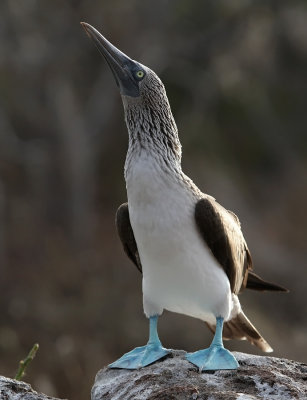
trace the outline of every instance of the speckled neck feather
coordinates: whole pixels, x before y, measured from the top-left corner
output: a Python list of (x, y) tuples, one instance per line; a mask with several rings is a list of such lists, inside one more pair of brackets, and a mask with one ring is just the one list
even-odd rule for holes
[(125, 171), (128, 171), (132, 162), (145, 152), (147, 156), (155, 159), (163, 169), (168, 170), (181, 169), (181, 145), (179, 140), (177, 127), (173, 117), (164, 86), (154, 72), (149, 69), (146, 78), (140, 85), (141, 96), (137, 98), (127, 97), (123, 96), (123, 101), (125, 113), (125, 119), (129, 134), (129, 146), (126, 161)]

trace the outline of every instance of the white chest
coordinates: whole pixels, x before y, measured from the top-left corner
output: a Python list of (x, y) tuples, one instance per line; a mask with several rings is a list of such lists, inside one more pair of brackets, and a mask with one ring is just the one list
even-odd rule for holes
[(198, 233), (194, 217), (194, 210), (197, 199), (192, 190), (179, 180), (170, 174), (161, 172), (148, 163), (138, 163), (127, 177), (127, 189), (130, 219), (137, 244), (143, 270), (143, 288), (145, 313), (151, 314), (156, 307), (158, 312), (166, 309), (208, 320), (217, 304), (224, 303), (220, 298), (229, 292), (229, 283), (226, 275), (217, 262)]

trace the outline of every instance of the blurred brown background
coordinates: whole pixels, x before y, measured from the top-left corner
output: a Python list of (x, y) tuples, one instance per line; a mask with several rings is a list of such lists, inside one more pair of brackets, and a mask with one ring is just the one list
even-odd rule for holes
[[(247, 314), (275, 349), (273, 354), (307, 362), (306, 262), (307, 218), (307, 153), (306, 138), (307, 114), (307, 1), (237, 0), (188, 1), (147, 0), (77, 1), (1, 0), (0, 7), (0, 368), (1, 374), (13, 377), (20, 359), (24, 357), (34, 342), (39, 342), (40, 349), (25, 378), (39, 391), (76, 400), (89, 398), (90, 388), (97, 370), (134, 347), (146, 343), (148, 325), (142, 311), (141, 276), (123, 253), (114, 225), (114, 215), (117, 208), (126, 198), (123, 170), (127, 140), (120, 97), (109, 68), (78, 24), (82, 20), (91, 23), (124, 52), (155, 70), (164, 81), (178, 126), (183, 147), (184, 170), (205, 191), (239, 215), (254, 261), (256, 272), (291, 289), (290, 295), (244, 292), (240, 298)], [(165, 346), (193, 350), (208, 346), (211, 336), (201, 321), (165, 312), (160, 321), (160, 336)], [(231, 349), (256, 352), (248, 343), (227, 343)]]

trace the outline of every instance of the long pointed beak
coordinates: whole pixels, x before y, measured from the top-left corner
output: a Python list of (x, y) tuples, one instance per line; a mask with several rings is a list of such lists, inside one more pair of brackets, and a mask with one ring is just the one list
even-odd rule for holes
[(121, 94), (133, 97), (137, 97), (140, 95), (139, 91), (139, 87), (138, 83), (133, 76), (133, 72), (137, 69), (138, 64), (118, 49), (113, 45), (102, 35), (92, 26), (84, 22), (81, 22), (82, 27), (84, 28), (88, 36), (92, 39), (99, 51), (103, 56), (107, 62), (113, 74), (117, 84), (119, 86)]

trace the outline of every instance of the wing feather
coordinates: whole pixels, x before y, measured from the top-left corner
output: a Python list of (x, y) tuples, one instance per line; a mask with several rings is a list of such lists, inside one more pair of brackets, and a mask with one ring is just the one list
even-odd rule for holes
[(142, 267), (135, 239), (132, 227), (130, 221), (129, 211), (128, 207), (128, 203), (123, 203), (118, 209), (116, 213), (116, 219), (115, 219), (117, 230), (123, 246), (125, 252), (130, 259), (135, 265), (142, 274)]
[(195, 216), (196, 224), (201, 234), (207, 245), (227, 275), (229, 279), (232, 292), (236, 294), (245, 287), (248, 275), (248, 271), (252, 269), (251, 257), (241, 230), (239, 221), (236, 215), (226, 210), (214, 200), (210, 198), (203, 198), (197, 202), (195, 209)]
[(242, 233), (238, 217), (233, 213), (225, 209), (211, 197), (203, 198), (197, 202), (195, 209), (195, 218), (197, 226), (203, 238), (213, 254), (227, 275), (229, 279), (232, 292), (237, 294), (245, 288), (261, 291), (273, 291), (288, 292), (288, 289), (274, 283), (265, 281), (253, 272), (252, 258)]

